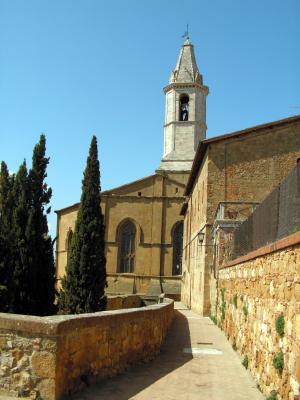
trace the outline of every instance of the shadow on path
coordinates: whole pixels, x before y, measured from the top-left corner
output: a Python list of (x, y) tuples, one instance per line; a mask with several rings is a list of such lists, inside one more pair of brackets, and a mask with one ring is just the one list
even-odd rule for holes
[(73, 394), (70, 398), (74, 400), (127, 400), (132, 398), (140, 392), (171, 372), (188, 362), (194, 357), (190, 354), (185, 354), (182, 350), (186, 347), (191, 347), (191, 343), (189, 326), (187, 318), (181, 313), (176, 310), (173, 322), (166, 339), (161, 349), (161, 353), (151, 362), (134, 366), (117, 376), (95, 384), (81, 392)]

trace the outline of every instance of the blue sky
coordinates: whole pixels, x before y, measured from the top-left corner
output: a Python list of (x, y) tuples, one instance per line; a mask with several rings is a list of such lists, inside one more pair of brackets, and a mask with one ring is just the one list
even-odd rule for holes
[[(82, 175), (91, 138), (95, 133), (99, 141), (102, 189), (108, 189), (153, 173), (159, 164), (162, 153), (164, 108), (163, 87), (167, 84), (170, 72), (175, 65), (182, 42), (182, 36), (189, 22), (191, 41), (194, 45), (199, 68), (210, 91), (207, 101), (207, 137), (214, 136), (266, 122), (300, 114), (300, 45), (300, 2), (296, 0), (221, 0), (217, 1), (117, 0), (0, 0), (0, 160), (5, 160), (11, 171), (16, 171), (24, 158), (30, 163), (33, 148), (42, 131), (47, 136), (47, 154), (51, 157), (47, 181), (53, 190), (52, 209), (59, 209), (77, 202), (80, 197)], [(54, 214), (50, 215), (51, 234), (55, 233), (56, 218)]]

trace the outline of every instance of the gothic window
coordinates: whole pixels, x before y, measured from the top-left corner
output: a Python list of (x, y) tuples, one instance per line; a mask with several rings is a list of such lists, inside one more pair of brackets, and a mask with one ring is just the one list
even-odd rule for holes
[(124, 273), (130, 273), (134, 272), (135, 254), (135, 247), (136, 229), (134, 224), (130, 221), (126, 221), (120, 228), (118, 237), (119, 259), (119, 272)]
[(184, 94), (180, 96), (180, 101), (179, 120), (182, 121), (188, 121), (189, 117), (189, 96)]
[(175, 275), (181, 275), (182, 271), (182, 262), (183, 240), (183, 222), (178, 222), (175, 226), (173, 230), (172, 240), (173, 244), (173, 259), (172, 274)]

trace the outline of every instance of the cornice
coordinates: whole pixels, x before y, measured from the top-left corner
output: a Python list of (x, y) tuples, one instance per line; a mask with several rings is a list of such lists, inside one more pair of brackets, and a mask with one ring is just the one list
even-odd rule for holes
[(164, 124), (164, 127), (166, 127), (170, 125), (179, 125), (183, 126), (198, 125), (200, 126), (204, 124), (199, 121), (195, 121), (195, 120), (193, 121), (190, 120), (186, 121), (172, 121), (166, 124)]
[(127, 200), (131, 200), (146, 201), (144, 200), (151, 201), (159, 201), (167, 199), (169, 200), (182, 202), (185, 198), (186, 197), (178, 196), (148, 196), (128, 195), (108, 194), (104, 195), (101, 195), (101, 198), (107, 199), (114, 199)]
[(163, 90), (165, 94), (171, 90), (174, 89), (194, 88), (196, 88), (208, 95), (209, 91), (209, 89), (207, 86), (199, 84), (200, 83), (194, 82), (189, 82), (191, 83), (183, 82), (176, 82), (170, 84), (165, 87), (164, 88)]

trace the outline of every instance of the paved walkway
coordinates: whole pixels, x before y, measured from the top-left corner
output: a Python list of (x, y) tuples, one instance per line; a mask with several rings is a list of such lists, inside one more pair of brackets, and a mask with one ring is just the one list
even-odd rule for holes
[[(192, 400), (196, 399), (203, 400), (264, 400), (262, 394), (256, 389), (256, 385), (250, 376), (249, 372), (244, 369), (238, 356), (231, 347), (224, 334), (207, 318), (202, 317), (189, 310), (183, 308), (180, 303), (176, 303), (176, 317), (160, 354), (156, 359), (149, 363), (136, 366), (120, 375), (93, 386), (72, 396), (72, 400), (125, 400), (129, 399), (142, 400)], [(185, 353), (182, 349), (190, 349), (194, 348), (202, 353), (195, 354)]]

